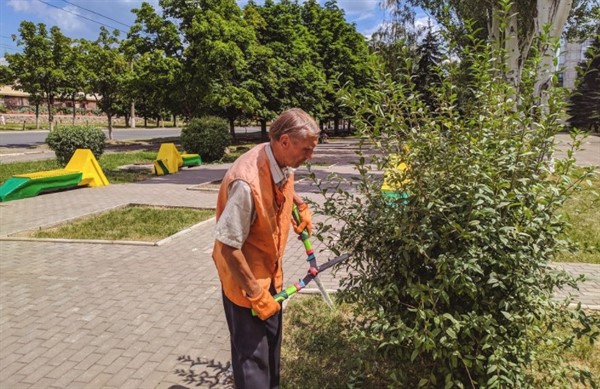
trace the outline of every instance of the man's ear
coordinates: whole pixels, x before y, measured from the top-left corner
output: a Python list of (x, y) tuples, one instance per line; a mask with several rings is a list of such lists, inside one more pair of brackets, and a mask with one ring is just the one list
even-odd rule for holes
[(280, 136), (279, 142), (280, 142), (282, 147), (285, 148), (289, 147), (290, 143), (291, 145), (291, 140), (288, 134), (284, 134)]

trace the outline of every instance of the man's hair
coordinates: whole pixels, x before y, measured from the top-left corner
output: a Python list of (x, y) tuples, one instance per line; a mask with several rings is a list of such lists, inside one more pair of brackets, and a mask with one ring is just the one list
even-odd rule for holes
[(269, 131), (269, 135), (272, 140), (278, 141), (282, 135), (287, 134), (294, 140), (305, 139), (310, 137), (315, 138), (319, 136), (320, 130), (317, 124), (312, 117), (300, 108), (292, 108), (281, 113), (271, 125)]

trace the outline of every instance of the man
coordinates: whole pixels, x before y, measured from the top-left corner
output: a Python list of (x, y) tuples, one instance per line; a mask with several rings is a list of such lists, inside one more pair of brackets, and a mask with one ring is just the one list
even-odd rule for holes
[[(225, 175), (218, 195), (216, 215), (217, 219), (213, 257), (222, 284), (224, 309), (230, 333), (234, 379), (236, 388), (256, 389), (279, 388), (279, 377), (282, 315), (280, 304), (271, 296), (281, 291), (283, 286), (282, 261), (291, 223), (298, 234), (305, 228), (312, 229), (309, 208), (294, 191), (293, 171), (311, 157), (319, 139), (319, 128), (313, 119), (304, 111), (296, 108), (285, 111), (273, 122), (269, 130), (270, 142), (258, 145), (237, 159)], [(297, 226), (292, 219), (292, 207), (294, 203), (298, 206), (303, 222)]]

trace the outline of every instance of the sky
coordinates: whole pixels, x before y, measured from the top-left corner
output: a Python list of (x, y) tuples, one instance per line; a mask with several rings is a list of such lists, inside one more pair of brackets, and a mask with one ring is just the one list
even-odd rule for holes
[[(12, 34), (18, 34), (18, 29), (20, 22), (26, 20), (36, 23), (44, 23), (47, 27), (58, 26), (63, 34), (71, 38), (84, 38), (92, 40), (96, 39), (101, 25), (103, 25), (111, 30), (116, 29), (122, 30), (121, 36), (124, 36), (135, 19), (130, 10), (141, 6), (142, 0), (0, 0), (0, 55), (6, 53), (13, 53), (21, 51), (11, 39)], [(338, 6), (344, 10), (347, 21), (356, 24), (358, 31), (368, 37), (384, 22), (385, 13), (379, 6), (380, 0), (337, 0)], [(145, 0), (158, 9), (158, 0)], [(236, 0), (242, 8), (248, 0)], [(326, 0), (318, 0), (322, 5)], [(262, 4), (260, 0), (255, 3)]]

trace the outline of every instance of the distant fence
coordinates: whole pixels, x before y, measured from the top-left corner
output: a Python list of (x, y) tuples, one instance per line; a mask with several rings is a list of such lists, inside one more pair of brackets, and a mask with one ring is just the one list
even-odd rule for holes
[[(8, 114), (3, 114), (6, 125), (7, 124), (35, 124), (35, 115), (31, 114)], [(108, 118), (104, 115), (99, 116), (95, 115), (77, 115), (75, 118), (75, 124), (92, 124), (104, 126), (108, 126)], [(59, 125), (62, 124), (68, 125), (73, 124), (73, 119), (72, 115), (54, 115), (54, 123)], [(48, 114), (39, 114), (39, 124), (46, 127), (48, 123)], [(113, 117), (113, 125), (124, 125), (126, 120), (122, 117)]]

